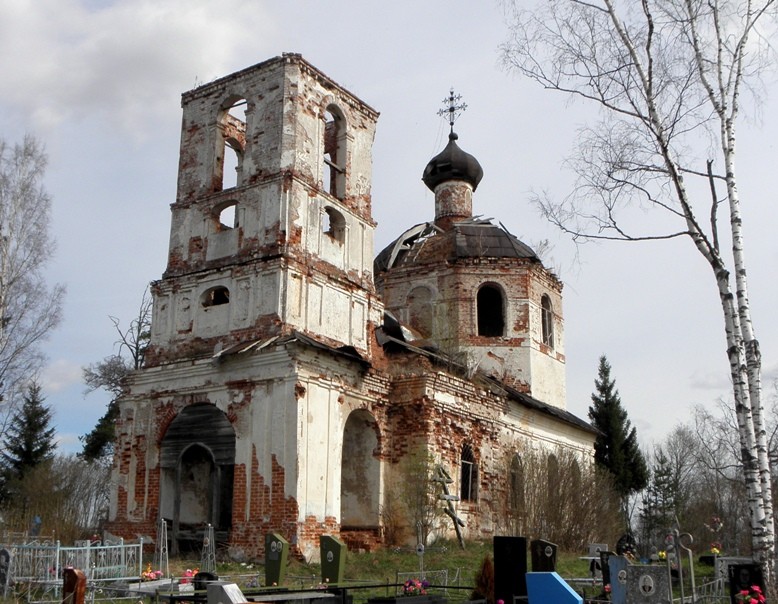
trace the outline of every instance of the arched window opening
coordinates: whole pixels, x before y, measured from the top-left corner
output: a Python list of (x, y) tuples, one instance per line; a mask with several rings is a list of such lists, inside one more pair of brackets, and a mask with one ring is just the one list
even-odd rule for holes
[(216, 209), (216, 214), (217, 230), (221, 231), (225, 230), (229, 230), (238, 226), (237, 202), (229, 202), (228, 204)]
[(464, 444), (461, 452), (460, 479), (460, 499), (463, 501), (477, 501), (478, 470), (472, 448), (469, 444)]
[(227, 287), (222, 286), (218, 286), (209, 289), (204, 292), (201, 297), (201, 303), (204, 308), (221, 305), (228, 304), (230, 300), (230, 293)]
[(509, 508), (512, 515), (517, 516), (522, 514), (525, 506), (524, 499), (524, 473), (523, 464), (519, 455), (515, 454), (511, 460), (509, 482)]
[(322, 217), (322, 229), (324, 233), (340, 243), (343, 243), (345, 239), (345, 230), (346, 224), (344, 216), (334, 208), (327, 206), (324, 210)]
[(504, 335), (504, 327), (505, 323), (504, 319), (503, 298), (501, 290), (497, 287), (493, 285), (484, 285), (478, 290), (477, 297), (477, 321), (478, 335), (488, 337), (499, 337)]
[(331, 195), (339, 199), (343, 199), (345, 191), (346, 149), (346, 134), (345, 121), (342, 113), (336, 105), (329, 105), (324, 113), (324, 150), (322, 182), (325, 190)]
[(542, 338), (542, 343), (553, 349), (554, 347), (554, 333), (553, 310), (549, 295), (543, 294), (541, 298)]
[(219, 129), (221, 137), (217, 158), (217, 170), (219, 177), (215, 190), (224, 190), (242, 185), (242, 175), (243, 159), (246, 143), (246, 111), (247, 101), (243, 99), (237, 99), (227, 104), (223, 111), (219, 125)]

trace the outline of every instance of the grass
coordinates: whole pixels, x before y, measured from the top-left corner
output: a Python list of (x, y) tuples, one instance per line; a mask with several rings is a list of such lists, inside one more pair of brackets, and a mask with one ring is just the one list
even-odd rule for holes
[[(362, 601), (368, 597), (392, 595), (396, 592), (397, 573), (406, 573), (401, 582), (409, 575), (415, 577), (420, 576), (422, 569), (428, 573), (445, 570), (448, 576), (448, 585), (462, 589), (449, 589), (449, 600), (462, 600), (469, 599), (476, 574), (485, 556), (493, 554), (491, 541), (467, 543), (463, 551), (456, 542), (442, 542), (426, 548), (423, 558), (417, 554), (414, 548), (387, 548), (368, 553), (348, 552), (343, 585), (353, 588), (362, 585), (372, 586), (355, 594), (355, 600)], [(317, 564), (310, 564), (291, 559), (287, 566), (285, 586), (291, 588), (310, 588), (319, 586), (321, 581), (321, 567)], [(217, 574), (221, 577), (230, 577), (240, 585), (250, 579), (250, 574), (259, 575), (259, 584), (264, 583), (264, 567), (260, 564), (226, 562), (217, 564)], [(557, 572), (564, 577), (589, 577), (589, 562), (580, 559), (578, 553), (560, 553), (557, 560)], [(180, 576), (188, 568), (192, 568), (199, 563), (193, 560), (179, 559), (170, 562), (172, 574)]]
[[(448, 599), (460, 602), (469, 598), (476, 574), (485, 556), (492, 555), (491, 541), (479, 542), (468, 542), (463, 551), (456, 542), (438, 543), (426, 549), (423, 558), (417, 555), (414, 548), (387, 548), (371, 553), (349, 552), (347, 556), (344, 586), (359, 604), (369, 597), (392, 595), (396, 594), (397, 573), (407, 573), (400, 582), (409, 576), (419, 577), (422, 569), (427, 572), (446, 570), (448, 574)], [(264, 566), (260, 563), (221, 562), (217, 564), (216, 572), (220, 577), (233, 581), (245, 590), (254, 584), (264, 584)], [(310, 564), (294, 559), (287, 564), (285, 587), (292, 589), (306, 589), (321, 587), (321, 567), (317, 564)], [(558, 552), (556, 569), (563, 578), (589, 578), (589, 560), (582, 560), (580, 552)], [(200, 561), (192, 557), (170, 559), (171, 574), (175, 577), (182, 577), (187, 569), (197, 569)], [(712, 575), (714, 569), (696, 564), (698, 586)], [(588, 584), (585, 593), (590, 597), (600, 591)], [(359, 589), (354, 588), (366, 585), (372, 586)], [(5, 602), (14, 601), (13, 596)]]

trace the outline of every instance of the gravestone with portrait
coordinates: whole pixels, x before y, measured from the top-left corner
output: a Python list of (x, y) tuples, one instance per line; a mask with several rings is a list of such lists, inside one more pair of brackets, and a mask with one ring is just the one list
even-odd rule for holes
[(758, 586), (763, 594), (765, 593), (765, 587), (762, 572), (760, 566), (752, 562), (747, 563), (731, 564), (728, 568), (728, 577), (731, 602), (737, 602), (736, 595), (743, 591), (751, 591), (753, 586)]
[(717, 556), (715, 560), (715, 578), (725, 581), (729, 581), (729, 568), (733, 565), (737, 565), (748, 564), (752, 562), (752, 558), (736, 556)]
[(342, 583), (344, 578), (347, 549), (346, 543), (334, 537), (327, 535), (321, 535), (320, 540), (321, 570), (323, 583)]
[(612, 555), (608, 555), (608, 571), (610, 579), (609, 583), (603, 583), (610, 586), (611, 591), (610, 596), (610, 600), (612, 604), (626, 604), (627, 600), (627, 568), (629, 565), (629, 561), (625, 556)]
[(672, 604), (670, 579), (666, 568), (661, 566), (641, 565), (628, 565), (626, 569), (626, 601), (630, 604)]
[(554, 572), (556, 569), (557, 545), (541, 539), (537, 539), (530, 542), (531, 564), (533, 572)]
[(527, 594), (526, 580), (527, 566), (527, 541), (525, 537), (503, 536), (494, 536), (493, 541), (494, 565), (494, 581), (495, 601), (502, 600), (507, 604), (512, 604), (515, 597), (526, 598)]
[(289, 548), (289, 543), (278, 533), (271, 532), (265, 535), (265, 564), (266, 584), (269, 586), (275, 586), (282, 585), (285, 579)]

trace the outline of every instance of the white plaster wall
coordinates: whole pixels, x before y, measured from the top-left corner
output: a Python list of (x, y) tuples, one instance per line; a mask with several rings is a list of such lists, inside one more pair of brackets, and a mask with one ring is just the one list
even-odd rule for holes
[(550, 355), (533, 348), (531, 352), (532, 376), (532, 397), (562, 409), (566, 409), (566, 384), (565, 365), (560, 362)]
[(284, 273), (285, 298), (286, 302), (283, 306), (282, 320), (299, 329), (321, 334), (326, 337), (354, 346), (358, 349), (365, 350), (367, 346), (367, 337), (368, 319), (376, 321), (375, 317), (370, 317), (368, 300), (364, 291), (360, 289), (346, 291), (341, 284), (335, 281), (325, 281), (313, 276), (303, 275), (292, 269)]
[(322, 383), (311, 381), (305, 381), (306, 394), (301, 403), (303, 407), (300, 414), (301, 431), (300, 448), (306, 452), (300, 460), (300, 467), (305, 469), (300, 474), (301, 519), (311, 515), (321, 519), (327, 516), (339, 516), (340, 498), (339, 488), (335, 488), (340, 482), (341, 450), (337, 444), (340, 440), (343, 422), (340, 416), (340, 407), (337, 402), (339, 392), (333, 385), (322, 379)]
[[(131, 396), (123, 400), (120, 407), (122, 418), (132, 418), (132, 422), (125, 424), (128, 434), (121, 441), (132, 442), (136, 434), (146, 435), (146, 449), (145, 454), (133, 448), (129, 474), (114, 472), (114, 480), (128, 490), (128, 509), (136, 519), (147, 518), (148, 482), (143, 487), (141, 500), (134, 500), (137, 480), (147, 480), (148, 471), (158, 466), (159, 450), (154, 437), (158, 430), (156, 408), (167, 405), (190, 395), (213, 404), (223, 412), (228, 413), (231, 405), (236, 405), (237, 421), (233, 424), (236, 434), (236, 464), (245, 464), (247, 471), (246, 498), (250, 498), (253, 452), (255, 446), (260, 473), (270, 486), (273, 454), (285, 472), (285, 490), (287, 496), (297, 497), (298, 468), (297, 459), (297, 406), (295, 402), (296, 377), (293, 371), (294, 364), (282, 348), (264, 353), (229, 359), (216, 366), (209, 359), (146, 369), (134, 377)], [(251, 405), (241, 407), (245, 397), (241, 391), (228, 388), (224, 383), (228, 380), (239, 382), (255, 382)], [(136, 476), (138, 455), (144, 455), (147, 469), (146, 478)], [(110, 517), (116, 519), (117, 503), (114, 491), (111, 504)], [(155, 393), (162, 389), (173, 394), (161, 396)]]

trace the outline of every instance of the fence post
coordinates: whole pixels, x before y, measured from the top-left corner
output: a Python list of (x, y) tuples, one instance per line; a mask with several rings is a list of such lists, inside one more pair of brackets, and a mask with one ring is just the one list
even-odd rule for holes
[(55, 546), (55, 555), (54, 566), (55, 576), (54, 574), (55, 581), (59, 580), (60, 574), (60, 542), (61, 541), (57, 540)]

